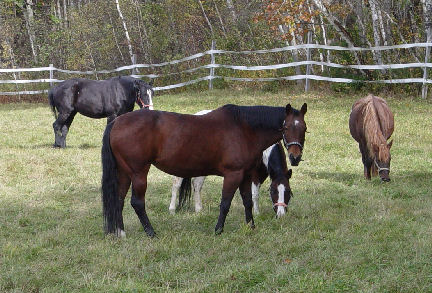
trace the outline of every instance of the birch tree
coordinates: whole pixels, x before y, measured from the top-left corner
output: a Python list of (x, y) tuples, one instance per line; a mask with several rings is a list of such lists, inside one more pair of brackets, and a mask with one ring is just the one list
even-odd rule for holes
[(37, 62), (36, 40), (36, 36), (34, 26), (34, 18), (33, 7), (32, 9), (33, 4), (32, 0), (25, 0), (23, 13), (24, 15), (26, 25), (26, 29), (28, 34), (30, 44), (33, 58), (34, 62)]
[(126, 40), (128, 45), (129, 53), (132, 65), (135, 61), (133, 55), (132, 45), (131, 42), (125, 19), (123, 16), (119, 3), (119, 0), (115, 0), (116, 7), (120, 18), (122, 22)]

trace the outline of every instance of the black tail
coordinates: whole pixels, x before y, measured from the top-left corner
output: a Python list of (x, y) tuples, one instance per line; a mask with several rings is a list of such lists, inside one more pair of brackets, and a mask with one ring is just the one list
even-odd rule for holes
[(53, 91), (51, 88), (48, 93), (48, 97), (50, 106), (56, 120), (58, 116), (57, 117), (57, 113), (54, 103), (54, 96)]
[(179, 202), (177, 210), (178, 210), (182, 209), (185, 205), (186, 203), (190, 204), (191, 192), (191, 178), (183, 178), (180, 188), (179, 193)]
[(101, 154), (102, 158), (102, 199), (103, 207), (104, 227), (105, 233), (118, 233), (118, 228), (120, 228), (121, 207), (118, 195), (118, 189), (117, 166), (116, 161), (113, 155), (110, 144), (110, 133), (115, 121), (113, 121), (107, 125), (103, 136), (102, 145), (102, 150)]

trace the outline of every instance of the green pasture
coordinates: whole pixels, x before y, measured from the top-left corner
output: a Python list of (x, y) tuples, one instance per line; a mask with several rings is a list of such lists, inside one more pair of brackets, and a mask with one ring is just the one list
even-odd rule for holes
[(358, 146), (349, 134), (348, 119), (352, 102), (366, 94), (346, 95), (318, 93), (298, 94), (287, 91), (272, 93), (257, 91), (216, 91), (170, 95), (158, 94), (154, 99), (156, 109), (186, 113), (215, 108), (228, 103), (247, 105), (272, 105), (285, 106), (288, 102), (297, 108), (307, 101), (308, 111), (305, 118), (308, 128), (302, 164), (293, 168), (291, 186), (294, 194), (285, 217), (276, 220), (268, 195), (268, 181), (261, 189), (261, 214), (255, 217), (256, 230), (252, 230), (245, 224), (243, 206), (239, 194), (235, 196), (222, 235), (214, 236), (214, 227), (217, 220), (222, 180), (218, 177), (209, 177), (203, 187), (203, 213), (185, 211), (172, 215), (168, 211), (172, 178), (152, 166), (146, 200), (148, 214), (159, 238), (151, 239), (146, 236), (131, 206), (127, 204), (124, 211), (126, 238), (104, 237), (100, 191), (101, 166), (100, 159), (101, 140), (106, 120), (96, 120), (77, 115), (68, 137), (68, 149), (53, 149), (54, 136), (52, 130), (53, 116), (47, 104), (16, 103), (0, 105), (0, 292), (329, 292), (432, 292), (432, 102), (409, 98), (386, 98), (395, 115), (390, 183), (382, 184), (376, 176), (372, 181), (365, 181)]

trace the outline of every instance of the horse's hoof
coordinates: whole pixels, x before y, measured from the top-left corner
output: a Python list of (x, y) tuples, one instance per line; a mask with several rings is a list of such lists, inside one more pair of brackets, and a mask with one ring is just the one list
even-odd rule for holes
[(257, 227), (254, 225), (256, 224), (252, 223), (250, 224), (249, 225), (252, 230), (253, 230)]
[(151, 238), (155, 238), (156, 236), (156, 234), (152, 228), (151, 230), (147, 230), (145, 231), (147, 235)]
[(173, 215), (175, 214), (176, 210), (174, 209), (169, 209), (170, 214)]
[(220, 235), (223, 231), (223, 227), (219, 227), (221, 228), (215, 228), (215, 235)]

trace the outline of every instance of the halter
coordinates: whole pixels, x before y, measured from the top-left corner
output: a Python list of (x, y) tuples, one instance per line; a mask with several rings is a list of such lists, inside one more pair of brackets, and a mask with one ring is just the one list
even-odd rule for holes
[(295, 141), (291, 142), (288, 143), (285, 136), (284, 130), (287, 130), (286, 123), (284, 119), (283, 125), (281, 131), (282, 131), (283, 141), (284, 144), (286, 149), (288, 150), (288, 148), (292, 145), (296, 145), (300, 147), (301, 151), (303, 150), (303, 145), (299, 142)]
[(375, 158), (374, 161), (374, 162), (378, 170), (378, 173), (382, 171), (389, 171), (390, 173), (390, 169), (385, 167), (380, 167), (377, 162)]
[(149, 108), (153, 105), (151, 104), (145, 104), (143, 100), (141, 98), (140, 94), (141, 90), (138, 90), (136, 98), (136, 100), (140, 102), (143, 106), (143, 108)]

